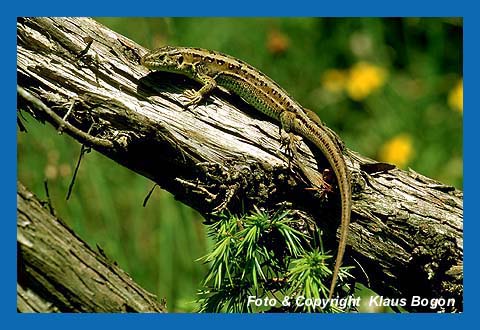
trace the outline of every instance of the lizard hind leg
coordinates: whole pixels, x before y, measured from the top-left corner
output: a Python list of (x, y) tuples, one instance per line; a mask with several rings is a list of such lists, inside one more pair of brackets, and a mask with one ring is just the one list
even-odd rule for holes
[(281, 140), (281, 148), (285, 149), (285, 153), (286, 153), (289, 159), (289, 164), (292, 158), (298, 158), (298, 154), (297, 145), (299, 139), (294, 133), (288, 132), (288, 136), (282, 135)]
[(290, 170), (292, 169), (291, 165), (292, 159), (296, 162), (301, 171), (305, 173), (305, 167), (299, 158), (297, 146), (301, 138), (301, 137), (295, 135), (292, 130), (296, 116), (293, 111), (283, 111), (280, 115), (281, 128), (289, 135), (286, 137), (282, 138), (281, 144), (282, 148), (285, 148), (288, 159), (288, 166)]
[[(295, 113), (288, 111), (284, 111), (280, 113), (279, 119), (281, 124), (279, 133), (282, 137), (281, 140), (281, 148), (285, 148), (286, 153), (288, 157), (288, 166), (291, 170), (291, 160), (294, 158), (298, 159), (297, 147), (296, 144), (298, 139), (292, 131), (292, 126), (295, 119)], [(281, 135), (283, 129), (288, 134), (288, 138)]]
[[(285, 111), (280, 114), (280, 119), (283, 129), (290, 135), (286, 140), (282, 141), (282, 146), (285, 146), (291, 157), (289, 160), (289, 168), (290, 166), (290, 160), (294, 158), (298, 166), (311, 185), (307, 190), (314, 190), (320, 197), (324, 196), (326, 192), (332, 191), (332, 187), (324, 178), (324, 173), (320, 174), (309, 168), (300, 160), (297, 149), (298, 137), (291, 132), (297, 115), (292, 111)], [(308, 117), (312, 116), (317, 119), (310, 118), (318, 125), (322, 125), (320, 119), (310, 110), (310, 114), (307, 110)]]
[(282, 147), (285, 147), (290, 156), (297, 157), (297, 149), (296, 144), (298, 139), (292, 131), (293, 124), (296, 116), (294, 112), (288, 111), (283, 111), (280, 115), (281, 128), (287, 133), (288, 133), (288, 137), (286, 139), (282, 139)]
[(299, 142), (300, 137), (290, 132), (287, 137), (282, 138), (282, 145), (286, 150), (288, 158), (288, 167), (292, 172), (292, 163), (296, 164), (297, 166), (303, 174), (304, 178), (306, 179), (305, 184), (310, 185), (306, 190), (314, 191), (317, 196), (322, 197), (328, 192), (332, 191), (332, 186), (324, 179), (325, 173), (320, 174), (313, 169), (308, 167), (300, 159), (298, 150), (297, 145)]

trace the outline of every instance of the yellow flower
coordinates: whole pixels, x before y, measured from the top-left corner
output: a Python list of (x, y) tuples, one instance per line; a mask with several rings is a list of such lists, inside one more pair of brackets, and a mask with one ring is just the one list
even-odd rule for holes
[(410, 160), (412, 156), (413, 152), (412, 140), (410, 136), (406, 134), (400, 134), (386, 142), (382, 147), (379, 153), (380, 160), (388, 163), (392, 163), (400, 167), (404, 167)]
[(463, 112), (463, 80), (460, 80), (457, 84), (450, 92), (448, 96), (448, 103), (451, 108), (457, 111), (462, 112)]
[(367, 97), (371, 93), (382, 86), (385, 82), (386, 76), (386, 71), (382, 68), (373, 65), (366, 62), (359, 62), (350, 69), (348, 79), (346, 85), (346, 89), (349, 96), (354, 100), (359, 101)]
[(322, 80), (322, 86), (327, 90), (331, 92), (339, 92), (345, 87), (346, 79), (346, 75), (344, 71), (343, 70), (333, 69), (329, 69), (323, 73), (321, 80)]

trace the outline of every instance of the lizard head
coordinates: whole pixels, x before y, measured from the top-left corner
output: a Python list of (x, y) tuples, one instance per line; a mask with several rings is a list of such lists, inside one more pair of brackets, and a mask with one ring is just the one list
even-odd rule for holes
[(184, 63), (184, 55), (180, 49), (174, 47), (166, 46), (148, 53), (141, 58), (141, 64), (146, 67), (152, 70), (156, 70), (173, 72), (177, 72), (182, 70)]

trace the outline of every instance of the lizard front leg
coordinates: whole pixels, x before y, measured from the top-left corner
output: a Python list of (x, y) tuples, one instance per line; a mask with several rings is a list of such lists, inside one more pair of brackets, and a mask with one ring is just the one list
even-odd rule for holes
[(201, 66), (196, 66), (194, 65), (192, 69), (194, 79), (202, 84), (202, 87), (197, 91), (193, 89), (187, 90), (182, 94), (190, 100), (186, 104), (186, 106), (194, 105), (194, 106), (198, 104), (203, 98), (206, 95), (218, 86), (215, 79), (203, 71)]

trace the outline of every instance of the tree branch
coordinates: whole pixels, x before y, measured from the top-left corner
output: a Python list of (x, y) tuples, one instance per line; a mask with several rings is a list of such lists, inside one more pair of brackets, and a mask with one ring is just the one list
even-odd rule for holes
[[(336, 245), (335, 235), (338, 227), (339, 209), (337, 191), (322, 198), (315, 197), (295, 162), (289, 170), (288, 156), (282, 151), (278, 126), (237, 97), (218, 90), (193, 111), (184, 110), (182, 93), (186, 88), (199, 87), (193, 82), (179, 75), (149, 72), (139, 64), (139, 59), (147, 50), (90, 19), (37, 18), (18, 20), (18, 85), (62, 118), (71, 107), (67, 121), (81, 132), (90, 131), (96, 138), (111, 142), (109, 146), (80, 140), (126, 167), (151, 179), (185, 203), (207, 215), (214, 210), (226, 208), (233, 212), (248, 210), (256, 206), (270, 208), (289, 204), (300, 221), (316, 223), (325, 233), (325, 244), (333, 249)], [(353, 208), (345, 263), (358, 265), (355, 279), (383, 295), (393, 297), (455, 298), (455, 306), (437, 310), (458, 311), (463, 310), (463, 192), (413, 172), (388, 167), (347, 150), (345, 157), (352, 174)], [(300, 142), (298, 159), (306, 165), (313, 175), (321, 176), (329, 164), (311, 144)], [(62, 126), (37, 103), (19, 93), (19, 108), (28, 111), (38, 120), (46, 121), (74, 137), (74, 130)], [(82, 54), (87, 45), (85, 37), (94, 38), (90, 49)], [(432, 310), (413, 306), (410, 310)]]
[(21, 312), (165, 312), (165, 306), (159, 302), (154, 295), (144, 290), (113, 262), (109, 260), (103, 255), (92, 250), (61, 221), (47, 211), (39, 200), (20, 183), (18, 183), (17, 202), (17, 208), (18, 214), (17, 225), (18, 268), (17, 291), (17, 309)]

